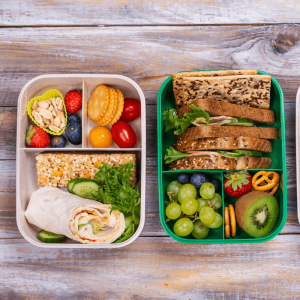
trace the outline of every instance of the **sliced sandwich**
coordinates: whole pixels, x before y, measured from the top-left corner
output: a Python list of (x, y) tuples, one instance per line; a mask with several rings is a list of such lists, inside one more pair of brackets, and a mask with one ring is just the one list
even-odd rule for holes
[(237, 118), (248, 119), (252, 120), (256, 124), (265, 124), (270, 125), (275, 123), (275, 112), (270, 110), (243, 106), (226, 102), (221, 102), (216, 100), (210, 99), (200, 99), (189, 101), (188, 103), (178, 110), (178, 117), (181, 118), (183, 117), (185, 113), (189, 113), (194, 110), (189, 106), (192, 104), (208, 113), (211, 117), (210, 124), (214, 119), (215, 121), (222, 120), (222, 118), (212, 118), (215, 116), (221, 116), (227, 120)]
[(222, 126), (212, 125), (204, 126), (196, 127), (198, 126), (188, 128), (187, 130), (178, 136), (178, 140), (182, 141), (184, 140), (188, 140), (201, 138), (212, 137), (243, 137), (241, 136), (247, 137), (265, 139), (277, 139), (278, 135), (278, 128), (258, 127), (252, 127), (240, 126), (225, 124), (229, 126)]
[(271, 158), (267, 157), (258, 157), (254, 156), (246, 155), (239, 157), (230, 157), (220, 154), (211, 152), (213, 153), (202, 154), (204, 156), (191, 156), (174, 161), (169, 165), (169, 170), (216, 170), (220, 169), (223, 170), (232, 170), (255, 169), (269, 169), (272, 163)]
[(272, 153), (272, 146), (270, 141), (265, 139), (249, 137), (241, 136), (237, 137), (217, 137), (193, 139), (189, 140), (176, 141), (173, 146), (176, 150), (181, 152), (196, 151), (205, 151), (209, 150), (226, 151), (237, 150), (254, 151), (258, 151), (268, 153)]
[(269, 110), (255, 108), (214, 100), (202, 99), (189, 102), (189, 106), (184, 106), (178, 110), (178, 116), (175, 109), (165, 110), (163, 119), (166, 121), (166, 130), (175, 129), (174, 133), (177, 140), (169, 150), (165, 158), (166, 163), (170, 165), (170, 170), (205, 169), (219, 169), (234, 170), (251, 168), (252, 169), (265, 169), (270, 167), (272, 163), (271, 158), (267, 157), (263, 157), (263, 153), (271, 153), (272, 147), (270, 140), (278, 138), (278, 129), (271, 127), (257, 127), (256, 124), (265, 124), (269, 125), (275, 123), (275, 113)]
[(172, 75), (173, 88), (175, 99), (175, 103), (177, 107), (179, 107), (184, 104), (183, 103), (183, 91), (182, 86), (183, 82), (183, 78), (192, 77), (217, 77), (222, 76), (243, 75), (257, 75), (257, 70), (222, 70), (218, 71), (206, 71), (192, 72), (188, 72), (176, 73)]
[(235, 75), (233, 76), (203, 77), (186, 77), (182, 79), (182, 102), (176, 107), (178, 108), (183, 105), (185, 105), (188, 101), (202, 99), (211, 99), (236, 104), (264, 109), (270, 109), (270, 103), (271, 75)]

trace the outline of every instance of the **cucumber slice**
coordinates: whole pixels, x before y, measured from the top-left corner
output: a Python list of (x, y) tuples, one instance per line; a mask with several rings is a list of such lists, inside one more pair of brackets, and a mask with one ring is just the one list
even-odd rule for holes
[(78, 196), (83, 198), (88, 199), (94, 200), (93, 193), (97, 193), (100, 186), (95, 182), (96, 181), (86, 179), (85, 181), (81, 182), (75, 182), (75, 183), (72, 189), (72, 193)]
[(257, 151), (241, 150), (233, 150), (234, 153), (245, 155), (256, 156), (262, 156), (262, 152)]
[(89, 181), (88, 182), (92, 180), (85, 178), (75, 178), (71, 180), (68, 183), (67, 188), (70, 193), (73, 193), (73, 191), (72, 191), (75, 184), (76, 183), (81, 182), (85, 182)]
[(63, 235), (57, 234), (43, 230), (42, 230), (38, 233), (38, 237), (42, 242), (49, 243), (58, 243), (62, 242), (65, 238), (65, 236)]
[(225, 126), (245, 126), (252, 127), (254, 126), (254, 122), (253, 121), (249, 119), (235, 118), (236, 119), (231, 119), (229, 123), (222, 125)]
[(70, 193), (72, 193), (72, 189), (77, 179), (77, 178), (73, 179), (68, 182), (67, 188)]
[(215, 151), (218, 153), (225, 156), (232, 157), (240, 157), (245, 155), (243, 154), (229, 152), (219, 151)]

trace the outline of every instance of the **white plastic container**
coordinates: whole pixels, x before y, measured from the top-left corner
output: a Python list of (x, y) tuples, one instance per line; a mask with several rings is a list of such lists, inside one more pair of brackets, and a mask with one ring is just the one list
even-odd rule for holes
[(300, 147), (300, 118), (300, 87), (299, 87), (296, 98), (296, 163), (297, 183), (297, 204), (298, 220), (300, 224)]
[[(16, 205), (16, 212), (17, 224), (20, 232), (27, 241), (36, 246), (47, 248), (117, 248), (125, 246), (133, 242), (139, 235), (143, 228), (145, 220), (145, 192), (146, 158), (146, 149), (145, 100), (143, 92), (135, 82), (127, 77), (119, 75), (91, 75), (87, 74), (77, 75), (60, 75), (56, 74), (39, 76), (28, 82), (23, 88), (19, 96), (18, 103), (17, 134), (17, 146)], [(64, 151), (103, 152), (137, 152), (137, 167), (138, 181), (137, 185), (140, 191), (141, 203), (140, 225), (134, 235), (129, 239), (121, 243), (103, 244), (82, 244), (78, 242), (67, 239), (65, 243), (49, 244), (41, 242), (37, 236), (40, 229), (28, 223), (24, 215), (32, 193), (39, 188), (37, 184), (37, 174), (35, 157), (40, 153), (45, 151), (56, 152)], [(60, 91), (64, 97), (68, 90), (77, 89), (82, 89), (83, 97), (83, 105), (82, 110), (77, 113), (82, 118), (82, 131), (83, 141), (82, 145), (75, 146), (68, 143), (65, 148), (60, 149), (56, 148), (28, 148), (25, 144), (25, 137), (28, 126), (33, 123), (28, 116), (26, 110), (27, 103), (33, 98), (42, 94), (51, 89), (56, 89)], [(94, 88), (100, 84), (104, 84), (121, 90), (125, 98), (130, 97), (141, 101), (141, 117), (130, 123), (137, 135), (138, 141), (134, 148), (126, 149), (122, 149), (113, 143), (110, 148), (100, 149), (92, 148), (88, 141), (88, 135), (91, 129), (98, 125), (89, 119), (87, 112), (87, 106), (88, 100)]]

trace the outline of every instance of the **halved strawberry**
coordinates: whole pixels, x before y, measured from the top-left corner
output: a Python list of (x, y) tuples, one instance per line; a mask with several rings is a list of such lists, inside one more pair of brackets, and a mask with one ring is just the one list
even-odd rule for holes
[(49, 146), (50, 144), (50, 138), (46, 131), (45, 131), (41, 128), (37, 126), (33, 126), (31, 125), (28, 129), (26, 137), (26, 143), (28, 147), (35, 148), (44, 148)]
[(252, 178), (249, 172), (242, 170), (243, 171), (232, 172), (228, 172), (223, 176), (227, 179), (224, 180), (224, 184), (223, 184), (225, 192), (230, 196), (233, 197), (239, 197), (246, 194), (246, 193), (250, 192), (252, 185)]

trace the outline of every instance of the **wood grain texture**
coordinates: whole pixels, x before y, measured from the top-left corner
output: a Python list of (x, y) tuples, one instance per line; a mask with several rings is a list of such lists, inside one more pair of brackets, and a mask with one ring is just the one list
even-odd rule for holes
[(91, 249), (87, 250), (50, 250), (33, 247), (24, 240), (0, 240), (0, 269), (1, 299), (59, 299), (133, 299), (137, 300), (148, 299), (218, 299), (234, 300), (245, 299), (265, 300), (284, 299), (298, 299), (300, 279), (299, 270), (299, 254), (300, 240), (291, 235), (277, 237), (269, 242), (261, 244), (219, 245), (212, 246), (204, 245), (183, 245), (169, 238), (139, 238), (128, 247), (112, 250)]
[[(300, 44), (300, 26), (295, 24), (277, 24), (264, 26), (265, 23), (299, 23), (299, 1), (279, 0), (237, 0), (229, 1), (185, 0), (177, 2), (166, 0), (114, 0), (110, 1), (82, 0), (31, 0), (19, 1), (0, 1), (0, 26), (24, 26), (29, 28), (0, 28), (0, 169), (0, 271), (1, 299), (169, 299), (237, 300), (242, 299), (296, 299), (300, 298), (299, 251), (299, 225), (297, 217), (295, 138), (295, 97), (299, 86)], [(138, 83), (146, 96), (147, 108), (147, 153), (146, 220), (144, 229), (140, 237), (128, 247), (114, 250), (48, 250), (35, 247), (24, 241), (17, 228), (15, 214), (15, 191), (16, 187), (15, 166), (16, 109), (19, 92), (29, 79), (45, 73), (115, 73), (128, 76)], [(158, 198), (156, 123), (156, 99), (158, 90), (163, 81), (172, 73), (183, 70), (210, 69), (235, 69), (253, 68), (272, 73), (282, 86), (285, 96), (288, 191), (288, 216), (286, 225), (279, 236), (265, 244), (219, 245), (183, 245), (167, 237), (159, 221)], [(153, 26), (159, 24), (167, 25), (178, 24), (234, 24), (244, 24), (232, 26)], [(99, 25), (136, 25), (140, 24), (152, 26), (127, 26), (95, 27)], [(46, 26), (62, 26), (54, 29)]]
[(295, 23), (299, 22), (299, 15), (300, 5), (298, 1), (270, 0), (263, 1), (255, 0), (236, 0), (228, 1), (216, 0), (212, 1), (204, 0), (184, 0), (175, 2), (170, 0), (147, 0), (143, 1), (135, 0), (105, 0), (103, 1), (91, 0), (80, 1), (60, 0), (27, 0), (20, 2), (16, 0), (0, 2), (0, 25), (5, 26), (25, 26), (100, 25), (125, 25), (170, 24), (234, 24)]
[(8, 28), (0, 29), (0, 81), (1, 87), (0, 106), (16, 106), (19, 93), (26, 82), (36, 76), (47, 73), (103, 73), (120, 74), (130, 77), (138, 83), (144, 92), (148, 104), (156, 104), (157, 91), (164, 80), (173, 73), (184, 70), (237, 69), (251, 68), (265, 71), (273, 75), (282, 86), (286, 102), (294, 102), (299, 84), (300, 69), (298, 67), (300, 63), (300, 25), (272, 25), (270, 26), (206, 26), (136, 27), (63, 28), (20, 28), (16, 29)]

